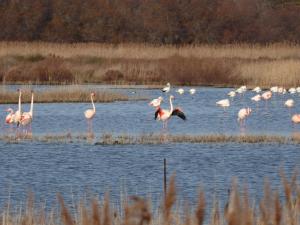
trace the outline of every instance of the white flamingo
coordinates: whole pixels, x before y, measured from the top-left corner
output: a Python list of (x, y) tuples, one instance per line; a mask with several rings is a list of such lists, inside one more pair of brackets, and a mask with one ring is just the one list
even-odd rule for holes
[(184, 94), (184, 89), (183, 88), (179, 88), (179, 89), (175, 91), (181, 95)]
[(235, 91), (231, 91), (227, 94), (229, 97), (233, 97), (232, 98), (236, 96), (236, 92)]
[(19, 126), (22, 114), (21, 105), (21, 98), (22, 92), (19, 88), (18, 90), (19, 94), (18, 105), (18, 109), (15, 113), (14, 119), (14, 123), (18, 124), (16, 125)]
[(238, 115), (238, 121), (241, 122), (245, 120), (251, 113), (252, 112), (251, 108), (247, 107), (248, 108), (243, 108), (239, 110)]
[(259, 94), (254, 96), (250, 99), (253, 101), (257, 102), (261, 100), (261, 94), (260, 96)]
[[(22, 114), (21, 118), (20, 123), (22, 126), (26, 126), (30, 124), (31, 125), (33, 118), (33, 107), (34, 93), (35, 92), (31, 91), (31, 101), (30, 110), (31, 111), (27, 112), (22, 113)], [(28, 132), (27, 128), (26, 130), (26, 134)], [(30, 130), (31, 132), (31, 128), (30, 126)]]
[(163, 122), (163, 129), (167, 128), (167, 121), (172, 117), (170, 116), (175, 116), (175, 115), (179, 117), (184, 120), (186, 120), (186, 117), (184, 113), (178, 108), (173, 109), (172, 99), (174, 99), (174, 96), (171, 95), (169, 99), (170, 103), (170, 108), (169, 110), (158, 107), (155, 113), (155, 120), (159, 120)]
[(293, 87), (291, 88), (287, 91), (291, 94), (295, 94), (296, 92), (296, 88)]
[(93, 98), (95, 95), (95, 94), (93, 91), (90, 95), (91, 101), (93, 108), (91, 109), (87, 109), (84, 113), (84, 115), (87, 120), (88, 126), (88, 131), (91, 131), (92, 130), (92, 126), (91, 122), (96, 113), (96, 109), (94, 103)]
[(189, 92), (192, 96), (193, 95), (196, 93), (196, 89), (192, 88), (189, 90)]
[(258, 93), (262, 92), (261, 91), (261, 88), (260, 87), (256, 87), (251, 91)]
[(270, 88), (270, 91), (274, 93), (277, 93), (279, 89), (278, 86), (274, 86)]
[(294, 100), (293, 99), (289, 99), (285, 101), (284, 105), (289, 108), (293, 107), (294, 105)]
[(170, 83), (166, 83), (168, 84), (162, 89), (162, 92), (168, 93), (170, 91), (171, 87)]
[(267, 91), (265, 92), (260, 96), (265, 100), (269, 100), (272, 96), (272, 92), (271, 91)]
[(216, 102), (216, 105), (223, 107), (224, 110), (230, 106), (230, 102), (229, 99), (223, 99), (221, 100)]
[(149, 104), (151, 106), (155, 107), (155, 108), (160, 106), (163, 100), (163, 97), (159, 96), (158, 98), (152, 100)]

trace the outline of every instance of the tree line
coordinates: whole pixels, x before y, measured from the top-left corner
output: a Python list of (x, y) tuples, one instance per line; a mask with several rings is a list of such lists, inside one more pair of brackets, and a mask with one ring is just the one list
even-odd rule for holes
[(0, 0), (0, 41), (38, 41), (65, 42), (90, 42), (113, 43), (142, 43), (165, 44), (232, 43), (245, 43), (296, 42), (300, 42), (300, 1), (274, 0), (83, 0)]

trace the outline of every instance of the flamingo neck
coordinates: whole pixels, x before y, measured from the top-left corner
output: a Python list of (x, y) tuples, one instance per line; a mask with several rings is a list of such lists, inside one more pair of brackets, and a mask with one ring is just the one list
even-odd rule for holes
[(172, 100), (171, 96), (169, 100), (170, 102), (170, 113), (174, 112), (173, 111), (173, 107)]
[(31, 100), (30, 113), (31, 117), (33, 113), (33, 103), (34, 95), (32, 92)]
[(95, 105), (94, 106), (93, 96), (91, 94), (91, 100), (93, 108), (93, 111), (96, 112)]
[(21, 112), (21, 91), (19, 91), (19, 96), (18, 107), (18, 111)]

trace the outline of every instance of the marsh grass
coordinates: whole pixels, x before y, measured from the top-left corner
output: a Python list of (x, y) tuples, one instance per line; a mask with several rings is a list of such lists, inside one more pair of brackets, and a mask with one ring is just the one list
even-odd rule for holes
[[(58, 88), (54, 90), (38, 91), (34, 93), (34, 103), (44, 103), (65, 102), (91, 102), (90, 95), (91, 91), (85, 89), (73, 87), (65, 88)], [(96, 102), (111, 102), (118, 101), (141, 100), (145, 100), (148, 98), (142, 97), (129, 97), (126, 95), (120, 93), (109, 91), (95, 91), (95, 95), (94, 100)], [(17, 104), (18, 100), (18, 93), (13, 91), (5, 90), (0, 90), (0, 104)], [(31, 91), (27, 89), (22, 92), (22, 103), (29, 103), (31, 100)]]
[(178, 193), (176, 186), (175, 175), (171, 176), (165, 197), (161, 201), (161, 205), (156, 209), (151, 208), (151, 199), (137, 196), (131, 196), (122, 200), (123, 204), (119, 207), (113, 207), (107, 193), (101, 202), (98, 197), (92, 197), (90, 201), (82, 200), (74, 204), (76, 206), (71, 208), (69, 204), (65, 203), (63, 196), (59, 193), (57, 196), (58, 205), (52, 210), (47, 211), (43, 205), (35, 204), (34, 197), (31, 193), (29, 196), (25, 208), (17, 207), (18, 211), (14, 209), (10, 202), (1, 211), (1, 224), (4, 225), (151, 225), (201, 225), (205, 224), (216, 225), (295, 225), (299, 224), (300, 218), (300, 196), (299, 191), (300, 187), (297, 181), (297, 173), (295, 172), (289, 180), (281, 170), (282, 191), (284, 192), (284, 197), (279, 197), (279, 187), (271, 188), (269, 183), (265, 182), (262, 199), (250, 199), (246, 184), (241, 191), (236, 177), (232, 179), (232, 184), (228, 201), (224, 208), (220, 208), (217, 200), (215, 200), (212, 208), (206, 206), (206, 201), (205, 192), (200, 189), (195, 205), (190, 208), (188, 202), (184, 209), (177, 205)]
[(33, 43), (21, 42), (0, 42), (0, 79), (5, 84), (14, 83), (56, 84), (75, 83), (101, 83), (122, 85), (126, 84), (161, 85), (167, 82), (179, 85), (199, 85), (234, 86), (245, 84), (249, 86), (260, 86), (265, 88), (276, 85), (287, 87), (300, 86), (300, 46), (295, 44), (245, 45), (189, 45), (178, 47), (165, 45), (161, 46), (137, 44), (124, 44), (116, 45), (89, 43), (73, 44), (60, 44), (37, 42)]
[(156, 134), (128, 135), (129, 134), (114, 135), (110, 133), (105, 133), (100, 136), (96, 135), (98, 134), (90, 133), (75, 134), (69, 133), (60, 133), (56, 134), (34, 135), (29, 135), (17, 136), (10, 134), (0, 136), (0, 141), (11, 143), (16, 143), (24, 141), (46, 142), (50, 143), (54, 142), (63, 143), (68, 143), (88, 141), (88, 143), (96, 145), (154, 145), (171, 144), (190, 143), (194, 144), (217, 143), (243, 143), (247, 144), (262, 143), (293, 144), (300, 144), (300, 135), (284, 136), (256, 135), (184, 135)]

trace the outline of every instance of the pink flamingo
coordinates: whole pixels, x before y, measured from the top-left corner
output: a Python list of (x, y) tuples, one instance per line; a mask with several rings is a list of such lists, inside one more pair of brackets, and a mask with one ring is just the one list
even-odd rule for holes
[(239, 110), (238, 115), (238, 123), (239, 121), (241, 125), (245, 120), (251, 113), (252, 112), (251, 108), (247, 107), (248, 108), (243, 108)]
[(156, 98), (158, 99), (154, 99), (148, 104), (151, 106), (155, 107), (159, 107), (160, 106), (162, 101), (163, 101), (163, 97), (159, 96), (161, 97)]
[(155, 113), (155, 120), (161, 120), (163, 123), (163, 129), (167, 128), (167, 121), (172, 117), (170, 116), (175, 116), (175, 115), (179, 117), (184, 120), (186, 120), (186, 117), (184, 113), (178, 108), (173, 109), (172, 99), (174, 99), (174, 96), (171, 95), (169, 99), (170, 103), (170, 110), (163, 109), (159, 107), (157, 107), (157, 109)]
[(94, 103), (93, 98), (95, 95), (95, 94), (93, 91), (90, 95), (91, 99), (91, 101), (93, 108), (91, 109), (87, 109), (84, 113), (86, 120), (87, 118), (88, 127), (88, 131), (91, 131), (92, 129), (92, 124), (91, 122), (96, 113), (96, 109)]
[(294, 114), (291, 119), (292, 121), (292, 122), (296, 123), (300, 123), (300, 114)]
[(14, 119), (15, 115), (14, 110), (11, 108), (9, 108), (5, 111), (10, 113), (6, 116), (5, 121), (5, 123), (10, 124), (14, 123)]

